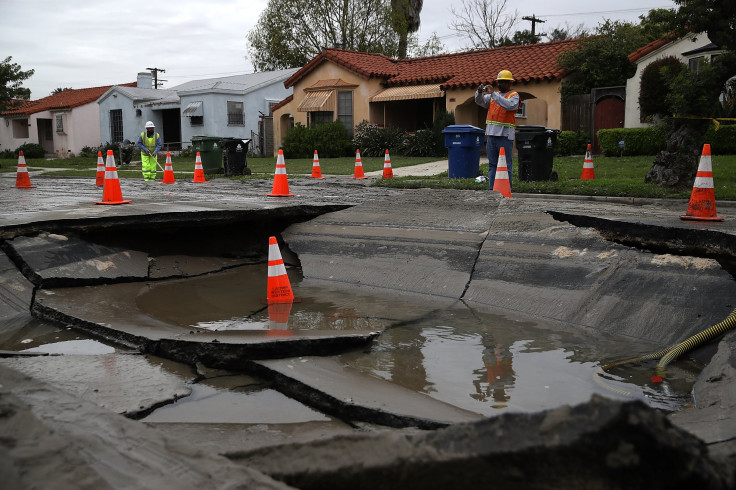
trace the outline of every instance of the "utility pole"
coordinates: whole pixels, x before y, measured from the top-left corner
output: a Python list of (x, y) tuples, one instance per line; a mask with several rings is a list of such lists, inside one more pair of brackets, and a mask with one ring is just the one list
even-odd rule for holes
[(165, 69), (155, 68), (145, 68), (152, 72), (154, 77), (154, 84), (153, 88), (158, 89), (160, 85), (163, 85), (163, 82), (168, 81), (163, 79), (159, 82), (158, 76), (158, 72), (165, 73)]
[[(545, 23), (546, 21), (535, 17), (534, 13), (531, 17), (527, 16), (521, 18), (524, 20), (528, 20), (532, 23), (531, 32), (532, 36), (536, 36), (535, 31), (536, 22), (537, 23)], [(545, 34), (540, 34), (540, 37), (544, 35)]]

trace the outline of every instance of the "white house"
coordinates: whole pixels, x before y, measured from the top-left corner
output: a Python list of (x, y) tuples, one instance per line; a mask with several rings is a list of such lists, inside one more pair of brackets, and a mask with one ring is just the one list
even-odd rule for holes
[[(60, 157), (76, 156), (84, 146), (97, 147), (100, 143), (99, 106), (95, 102), (99, 96), (108, 90), (111, 86), (103, 86), (83, 89), (68, 89), (53, 95), (33, 101), (28, 101), (19, 106), (0, 114), (0, 149), (14, 150), (23, 144), (30, 143), (40, 144), (47, 153)], [(120, 86), (131, 87), (133, 83)]]
[(705, 33), (699, 34), (689, 34), (684, 37), (675, 39), (669, 36), (664, 37), (652, 42), (629, 55), (629, 60), (637, 65), (636, 72), (633, 77), (627, 80), (626, 89), (626, 103), (624, 127), (629, 128), (646, 127), (651, 125), (640, 118), (640, 110), (638, 102), (640, 90), (642, 72), (649, 64), (657, 60), (671, 56), (678, 59), (687, 65), (693, 70), (698, 70), (701, 63), (705, 60), (709, 61), (725, 52), (710, 41)]
[(141, 87), (151, 87), (151, 74), (146, 72), (138, 74), (138, 87), (112, 87), (97, 100), (100, 110), (99, 124), (102, 141), (116, 142), (125, 139), (136, 141), (147, 120), (153, 121), (165, 144), (174, 147), (189, 147), (194, 136), (210, 136), (244, 138), (253, 138), (263, 130), (258, 128), (263, 116), (269, 116), (271, 107), (292, 93), (290, 89), (285, 89), (283, 82), (295, 73), (297, 69), (282, 70), (191, 81), (165, 90)]

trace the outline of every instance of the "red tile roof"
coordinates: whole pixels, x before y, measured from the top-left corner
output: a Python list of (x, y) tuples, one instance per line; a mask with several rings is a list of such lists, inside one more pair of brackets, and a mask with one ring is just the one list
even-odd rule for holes
[[(26, 101), (17, 107), (2, 113), (2, 115), (28, 115), (48, 110), (75, 108), (95, 101), (108, 90), (113, 86), (109, 86), (105, 86), (80, 89), (69, 89), (44, 98), (32, 101)], [(121, 84), (121, 86), (132, 87), (138, 86), (136, 82)]]
[(410, 59), (392, 59), (378, 53), (366, 53), (334, 49), (325, 49), (283, 83), (288, 89), (323, 62), (329, 61), (341, 66), (365, 78), (383, 78), (386, 86), (441, 83), (443, 89), (473, 86), (492, 81), (500, 70), (507, 69), (512, 72), (516, 80), (525, 83), (544, 80), (553, 80), (561, 78), (566, 72), (557, 61), (557, 57), (564, 52), (575, 49), (579, 46), (580, 39), (574, 39), (529, 45), (496, 48)]
[(272, 106), (271, 109), (272, 112), (278, 109), (287, 104), (293, 100), (293, 95), (290, 95), (278, 103)]
[(670, 33), (640, 48), (632, 53), (628, 55), (628, 59), (632, 62), (634, 62), (646, 55), (662, 47), (676, 39), (675, 33)]

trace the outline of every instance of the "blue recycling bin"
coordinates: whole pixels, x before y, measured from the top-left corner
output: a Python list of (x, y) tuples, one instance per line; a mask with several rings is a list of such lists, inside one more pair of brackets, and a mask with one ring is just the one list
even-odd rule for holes
[(471, 125), (451, 125), (442, 130), (445, 140), (445, 145), (448, 149), (448, 168), (449, 178), (473, 178), (478, 177), (480, 157), (480, 151), (484, 144), (484, 130)]

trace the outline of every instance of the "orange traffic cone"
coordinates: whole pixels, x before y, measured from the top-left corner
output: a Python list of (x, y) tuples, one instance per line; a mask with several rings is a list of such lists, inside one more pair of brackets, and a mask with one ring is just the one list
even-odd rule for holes
[(585, 156), (584, 165), (581, 176), (581, 180), (587, 180), (594, 179), (594, 165), (592, 160), (591, 151), (591, 144), (588, 144)]
[(102, 157), (101, 151), (98, 151), (97, 164), (96, 182), (96, 186), (104, 186), (105, 170), (105, 166)]
[(323, 178), (321, 172), (317, 150), (315, 150), (314, 153), (313, 162), (312, 173), (311, 177), (314, 178)]
[(170, 152), (167, 152), (166, 162), (165, 163), (164, 176), (161, 184), (174, 184), (175, 180), (171, 158)]
[(267, 304), (278, 303), (290, 303), (294, 301), (294, 296), (279, 248), (276, 237), (271, 236), (269, 240), (268, 265), (267, 300)]
[(386, 148), (385, 153), (383, 173), (383, 177), (384, 179), (393, 178), (393, 174), (392, 169), (389, 152), (388, 148), (387, 150)]
[(100, 204), (113, 205), (130, 203), (132, 200), (123, 200), (119, 180), (113, 153), (112, 149), (107, 151), (106, 168), (103, 192), (103, 201), (97, 202), (96, 200), (95, 204)]
[(365, 176), (360, 155), (359, 149), (357, 149), (356, 152), (356, 156), (354, 174), (353, 178), (356, 179), (366, 179), (367, 177)]
[(288, 321), (293, 304), (291, 301), (287, 303), (276, 303), (268, 304), (269, 328), (269, 334), (274, 335), (284, 330), (288, 331)]
[(284, 159), (283, 150), (279, 149), (272, 191), (270, 194), (265, 194), (268, 196), (294, 196), (296, 195), (289, 192), (289, 188)]
[(494, 183), (493, 191), (498, 191), (505, 197), (510, 198), (512, 197), (510, 185), (510, 178), (506, 164), (505, 148), (500, 148), (499, 157)]
[(36, 186), (31, 185), (31, 184), (24, 156), (23, 151), (19, 152), (17, 171), (16, 178), (16, 188), (35, 188)]
[(705, 144), (703, 148), (687, 211), (685, 215), (680, 216), (681, 219), (690, 220), (723, 221), (725, 219), (717, 216), (715, 199), (710, 144)]
[(200, 154), (201, 153), (197, 151), (195, 163), (195, 168), (193, 182), (196, 183), (207, 183), (210, 181), (206, 181)]

